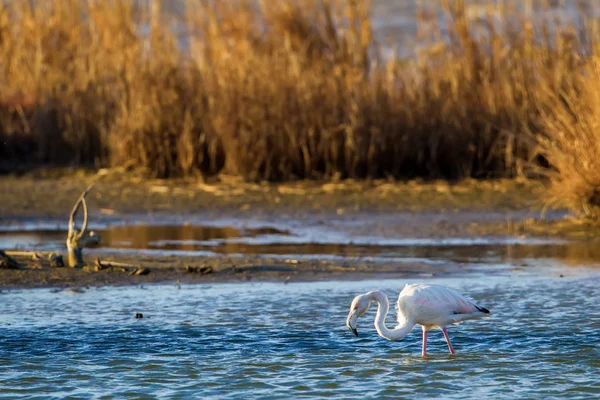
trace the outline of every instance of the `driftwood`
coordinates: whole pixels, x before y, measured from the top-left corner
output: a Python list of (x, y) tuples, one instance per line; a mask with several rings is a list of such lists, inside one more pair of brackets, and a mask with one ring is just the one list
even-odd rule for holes
[(61, 268), (65, 266), (64, 263), (62, 255), (53, 253), (51, 254), (50, 254), (48, 258), (50, 263), (51, 268)]
[(139, 268), (142, 267), (138, 264), (125, 263), (121, 262), (111, 261), (103, 261), (99, 259), (101, 258), (97, 258), (96, 261), (96, 265), (97, 265), (103, 268), (114, 267), (135, 268)]
[[(94, 264), (86, 265), (83, 256), (83, 248), (98, 244), (100, 241), (100, 236), (94, 232), (87, 229), (89, 220), (87, 204), (85, 198), (87, 194), (95, 184), (91, 184), (79, 197), (72, 209), (69, 217), (68, 230), (66, 243), (68, 254), (68, 266), (74, 268), (81, 268), (87, 271), (95, 271), (109, 270), (117, 272), (125, 272), (131, 275), (145, 275), (150, 274), (151, 270), (138, 264), (134, 264), (112, 261), (103, 261), (97, 258)], [(26, 257), (30, 257), (41, 266), (46, 260), (44, 253), (32, 251), (12, 251), (4, 252), (0, 250), (0, 268), (5, 269), (19, 269), (19, 264), (9, 256)], [(46, 256), (50, 267), (63, 267), (64, 263), (63, 258), (60, 254), (51, 253)], [(81, 228), (77, 228), (75, 220), (80, 209), (83, 210), (83, 220)]]
[[(66, 242), (68, 253), (68, 265), (73, 268), (77, 267), (81, 267), (84, 265), (83, 254), (83, 248), (84, 248), (90, 245), (99, 243), (100, 238), (96, 233), (87, 231), (88, 221), (88, 212), (85, 197), (94, 185), (93, 183), (82, 193), (73, 207), (69, 218), (68, 233)], [(82, 226), (80, 230), (76, 229), (75, 221), (76, 215), (80, 208), (82, 208), (84, 213)]]
[(146, 275), (150, 273), (150, 269), (143, 267), (138, 264), (125, 263), (113, 261), (103, 261), (97, 258), (94, 266), (87, 266), (88, 270), (95, 271), (99, 271), (107, 269), (117, 272), (125, 272), (131, 275)]
[(7, 255), (13, 257), (29, 257), (33, 259), (35, 261), (41, 260), (43, 258), (41, 254), (41, 253), (33, 251), (25, 251), (10, 250), (3, 252)]
[(195, 266), (187, 265), (184, 270), (185, 272), (190, 273), (199, 273), (203, 275), (213, 273), (213, 268), (210, 266)]
[(3, 251), (0, 250), (0, 269), (19, 269), (19, 264), (13, 259)]
[[(9, 250), (2, 253), (5, 255), (11, 257), (29, 257), (35, 262), (31, 268), (40, 268), (47, 263), (51, 267), (56, 268), (65, 267), (62, 254), (51, 252), (23, 251), (15, 250)], [(2, 257), (1, 253), (0, 257)]]

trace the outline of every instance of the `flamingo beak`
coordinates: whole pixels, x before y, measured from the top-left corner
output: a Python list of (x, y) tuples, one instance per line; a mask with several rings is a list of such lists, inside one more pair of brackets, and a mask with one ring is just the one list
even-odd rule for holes
[(350, 329), (357, 338), (358, 336), (358, 332), (356, 328), (350, 328)]

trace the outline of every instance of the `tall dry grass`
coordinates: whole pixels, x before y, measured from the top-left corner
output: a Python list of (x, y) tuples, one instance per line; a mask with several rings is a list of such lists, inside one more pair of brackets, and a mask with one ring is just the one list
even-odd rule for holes
[[(133, 0), (92, 1), (76, 0), (50, 0), (43, 2), (13, 2), (0, 6), (0, 153), (4, 170), (24, 164), (122, 165), (143, 168), (152, 176), (164, 177), (225, 172), (253, 180), (265, 179), (407, 177), (444, 178), (512, 176), (535, 164), (534, 156), (562, 171), (551, 140), (561, 113), (590, 113), (589, 109), (565, 109), (559, 93), (574, 93), (588, 77), (586, 52), (599, 36), (584, 30), (548, 18), (520, 14), (510, 4), (486, 8), (476, 19), (462, 0), (441, 0), (446, 22), (420, 14), (419, 51), (414, 58), (385, 57), (374, 37), (369, 1), (345, 0), (188, 1), (185, 16), (169, 16), (156, 1), (141, 7)], [(545, 141), (540, 148), (533, 139), (540, 135)]]
[(548, 204), (568, 207), (582, 215), (596, 219), (600, 217), (600, 55), (592, 55), (585, 68), (586, 75), (584, 81), (570, 87), (563, 88), (554, 99), (554, 104), (543, 113), (543, 134), (538, 135), (538, 151), (550, 160), (551, 168), (545, 174), (550, 180)]

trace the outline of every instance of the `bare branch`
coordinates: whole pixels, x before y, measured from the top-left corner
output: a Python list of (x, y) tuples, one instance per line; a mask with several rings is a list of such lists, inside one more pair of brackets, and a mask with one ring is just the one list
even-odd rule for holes
[(82, 227), (80, 231), (77, 235), (77, 239), (81, 239), (86, 232), (86, 231), (88, 223), (88, 214), (87, 205), (85, 199), (86, 198), (82, 198), (82, 204), (83, 208), (84, 216)]
[[(69, 219), (68, 232), (69, 236), (75, 234), (75, 218), (78, 211), (82, 203), (84, 208), (84, 221), (83, 226), (81, 232), (85, 232), (87, 228), (87, 207), (85, 201), (85, 197), (94, 185), (96, 183), (94, 182), (84, 191), (82, 193), (73, 207)], [(81, 238), (81, 233), (77, 236)]]
[(68, 235), (70, 236), (74, 234), (75, 228), (75, 217), (80, 206), (81, 202), (78, 200), (73, 207), (69, 218), (68, 231)]
[[(71, 268), (80, 267), (84, 265), (83, 257), (82, 254), (83, 248), (90, 244), (99, 242), (99, 235), (92, 233), (90, 235), (87, 231), (88, 223), (88, 213), (87, 204), (85, 197), (94, 185), (94, 182), (80, 195), (72, 210), (69, 219), (68, 233), (66, 242), (69, 259), (68, 263)], [(81, 230), (77, 230), (75, 218), (81, 206), (84, 214)]]

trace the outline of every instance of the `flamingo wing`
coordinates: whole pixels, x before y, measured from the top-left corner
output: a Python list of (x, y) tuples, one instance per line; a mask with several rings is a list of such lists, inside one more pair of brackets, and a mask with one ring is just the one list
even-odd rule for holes
[(430, 326), (442, 326), (462, 320), (461, 315), (465, 315), (489, 313), (487, 309), (476, 305), (474, 301), (460, 294), (456, 290), (437, 285), (419, 284), (414, 284), (410, 285), (406, 285), (400, 294), (397, 304), (398, 318), (398, 323), (403, 324), (407, 319), (423, 325)]

